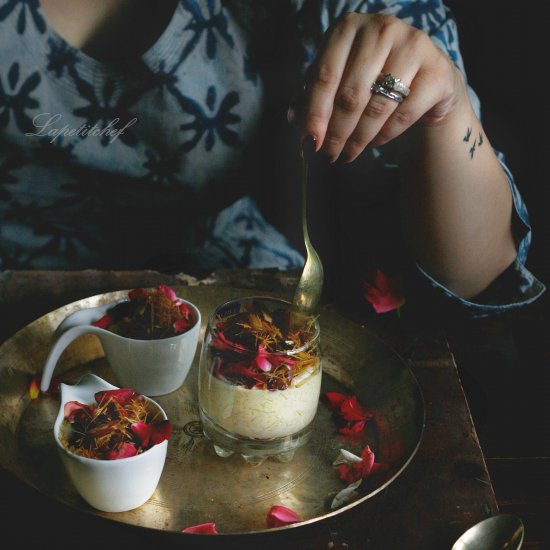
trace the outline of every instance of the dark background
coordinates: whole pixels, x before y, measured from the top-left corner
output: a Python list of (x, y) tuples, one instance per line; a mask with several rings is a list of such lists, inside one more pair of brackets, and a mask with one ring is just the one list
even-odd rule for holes
[[(531, 549), (549, 548), (550, 541), (548, 534), (550, 465), (549, 432), (549, 375), (550, 339), (548, 335), (550, 300), (547, 292), (536, 303), (509, 314), (487, 320), (479, 320), (450, 326), (447, 332), (491, 477), (501, 512), (515, 513), (523, 520), (526, 532), (524, 547)], [(543, 159), (548, 162), (546, 131), (547, 109), (539, 80), (548, 66), (547, 56), (548, 48), (542, 45), (549, 31), (543, 28), (543, 17), (536, 3), (460, 0), (446, 0), (458, 23), (461, 47), (469, 81), (481, 99), (484, 128), (494, 147), (504, 153), (530, 213), (533, 236), (527, 267), (548, 286), (550, 275), (548, 259), (548, 215), (546, 198), (547, 176), (543, 167)]]

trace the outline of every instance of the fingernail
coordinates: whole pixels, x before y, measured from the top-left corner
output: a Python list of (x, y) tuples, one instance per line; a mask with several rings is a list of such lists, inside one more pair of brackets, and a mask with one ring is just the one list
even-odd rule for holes
[(316, 153), (317, 147), (317, 142), (316, 138), (310, 135), (306, 135), (302, 140), (302, 142), (301, 146), (304, 153), (308, 156), (312, 155), (312, 154)]
[(292, 123), (295, 119), (296, 115), (294, 108), (290, 107), (289, 106), (287, 113), (287, 119), (288, 123)]

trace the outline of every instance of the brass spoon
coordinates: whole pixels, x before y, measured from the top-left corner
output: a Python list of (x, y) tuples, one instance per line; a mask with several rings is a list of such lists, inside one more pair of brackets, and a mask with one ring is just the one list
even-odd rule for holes
[(456, 541), (451, 550), (519, 550), (522, 544), (524, 536), (524, 529), (522, 521), (516, 515), (506, 514), (499, 514), (479, 522), (462, 534), (460, 538)]
[(302, 224), (303, 234), (307, 255), (306, 261), (294, 295), (294, 303), (297, 308), (308, 314), (312, 313), (318, 302), (322, 292), (324, 276), (323, 267), (321, 261), (317, 252), (312, 245), (309, 237), (307, 219), (307, 191), (309, 158), (315, 150), (315, 140), (307, 135), (302, 144), (300, 152), (302, 163), (301, 185), (302, 201)]

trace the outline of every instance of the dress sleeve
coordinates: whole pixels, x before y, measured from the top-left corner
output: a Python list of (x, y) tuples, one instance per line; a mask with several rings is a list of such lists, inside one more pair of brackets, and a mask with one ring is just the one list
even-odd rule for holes
[[(425, 295), (419, 288), (428, 291), (444, 309), (449, 310), (472, 317), (484, 317), (523, 306), (536, 300), (545, 290), (545, 286), (531, 273), (526, 269), (525, 264), (531, 240), (531, 229), (526, 207), (512, 175), (507, 167), (502, 153), (495, 151), (498, 158), (508, 179), (513, 199), (513, 212), (512, 227), (518, 255), (512, 265), (483, 292), (472, 300), (462, 299), (437, 281), (416, 264), (413, 271), (413, 285), (407, 285), (417, 296), (410, 301), (415, 302)], [(466, 74), (459, 46), (457, 26), (450, 10), (439, 0), (317, 0), (317, 12), (312, 12), (310, 0), (295, 0), (297, 7), (305, 10), (309, 6), (308, 20), (309, 28), (305, 22), (303, 30), (305, 57), (309, 62), (313, 59), (322, 33), (346, 12), (369, 13), (385, 13), (397, 17), (427, 33), (435, 45), (446, 53), (466, 78)], [(481, 119), (480, 101), (472, 88), (468, 86), (469, 95), (476, 114)], [(317, 34), (311, 26), (312, 15), (316, 15)]]

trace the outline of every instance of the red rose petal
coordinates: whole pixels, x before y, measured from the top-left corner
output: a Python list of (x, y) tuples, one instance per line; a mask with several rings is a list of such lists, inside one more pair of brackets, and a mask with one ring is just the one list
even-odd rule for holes
[(148, 296), (148, 292), (146, 289), (142, 288), (137, 288), (132, 290), (128, 293), (128, 295), (129, 299), (133, 301), (140, 298), (144, 298)]
[(91, 323), (92, 326), (95, 326), (99, 328), (106, 329), (110, 326), (112, 325), (113, 321), (112, 317), (110, 315), (106, 314), (98, 320)]
[(377, 313), (385, 313), (399, 308), (405, 303), (405, 299), (403, 295), (402, 284), (399, 278), (385, 275), (380, 269), (376, 269), (371, 281), (364, 281), (364, 298), (369, 301)]
[(345, 426), (338, 429), (338, 432), (343, 435), (349, 435), (356, 434), (362, 431), (367, 421), (363, 420), (358, 422), (349, 423)]
[(202, 523), (204, 524), (199, 524), (182, 529), (182, 533), (208, 534), (218, 534), (215, 523)]
[(368, 445), (363, 450), (361, 456), (362, 461), (348, 464), (342, 464), (338, 466), (338, 476), (349, 485), (360, 479), (368, 478), (373, 472), (373, 468), (375, 464), (375, 456)]
[(170, 420), (164, 420), (154, 424), (148, 424), (144, 422), (138, 422), (131, 425), (132, 431), (139, 441), (141, 446), (147, 447), (156, 445), (170, 438), (172, 431), (172, 426)]
[(123, 443), (119, 449), (115, 451), (111, 451), (107, 453), (107, 460), (114, 460), (131, 457), (137, 455), (137, 448), (133, 444), (129, 443)]
[(357, 421), (363, 421), (372, 416), (370, 412), (361, 405), (358, 401), (355, 395), (345, 399), (340, 406), (339, 411), (346, 421), (350, 422)]
[(101, 391), (95, 394), (96, 403), (101, 404), (103, 400), (113, 399), (122, 405), (126, 404), (139, 395), (133, 390), (129, 388), (120, 388), (120, 389)]
[(179, 306), (179, 310), (181, 314), (186, 320), (190, 320), (191, 318), (192, 311), (190, 307), (185, 303), (180, 301)]
[(323, 395), (328, 401), (327, 407), (331, 410), (338, 410), (344, 400), (349, 397), (341, 393), (333, 392), (328, 392)]
[(189, 329), (190, 325), (190, 323), (185, 319), (178, 319), (173, 323), (173, 327), (175, 334), (181, 334), (185, 332)]
[(271, 528), (283, 526), (295, 523), (301, 521), (301, 518), (292, 510), (286, 507), (278, 505), (273, 505), (270, 509), (267, 515), (266, 520), (266, 524), (267, 528)]

